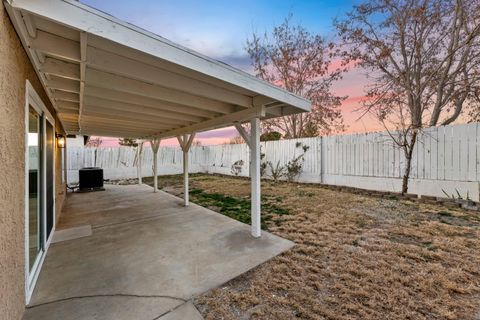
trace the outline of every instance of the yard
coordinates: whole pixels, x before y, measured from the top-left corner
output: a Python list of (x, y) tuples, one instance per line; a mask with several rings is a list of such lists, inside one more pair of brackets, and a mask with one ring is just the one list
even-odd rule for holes
[[(401, 199), (395, 196), (377, 197), (330, 189), (316, 185), (262, 182), (262, 221), (263, 229), (295, 242), (294, 248), (232, 281), (197, 298), (194, 302), (206, 319), (480, 319), (480, 217), (478, 212), (468, 211), (453, 207)], [(248, 223), (250, 182), (246, 179), (202, 174), (191, 176), (191, 201), (241, 221)], [(158, 183), (165, 191), (179, 195), (182, 189), (182, 176), (161, 176)], [(147, 177), (146, 182), (152, 184), (152, 179)]]

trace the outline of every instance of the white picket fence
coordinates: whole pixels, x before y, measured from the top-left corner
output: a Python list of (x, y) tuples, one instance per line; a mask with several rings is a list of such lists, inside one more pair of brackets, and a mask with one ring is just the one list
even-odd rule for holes
[[(265, 157), (262, 161), (283, 165), (304, 152), (303, 146), (309, 147), (304, 155), (303, 170), (297, 181), (348, 186), (374, 190), (391, 191), (400, 192), (404, 167), (404, 152), (394, 144), (388, 134), (384, 132), (357, 134), (262, 142), (261, 147)], [(480, 201), (480, 123), (473, 123), (431, 128), (424, 130), (418, 139), (413, 159), (409, 192), (416, 194), (445, 197), (445, 193), (451, 195), (459, 193), (464, 198), (468, 197), (475, 201)], [(136, 148), (123, 147), (113, 148), (92, 148), (76, 147), (68, 148), (67, 163), (69, 182), (76, 182), (78, 178), (78, 168), (90, 166), (98, 166), (104, 168), (105, 179), (136, 178)], [(245, 144), (192, 147), (190, 153), (190, 173), (198, 172), (232, 174), (232, 165), (239, 160), (244, 160), (239, 175), (248, 176), (249, 168), (249, 149)], [(159, 174), (182, 173), (182, 154), (180, 148), (170, 147), (161, 147), (159, 151), (158, 164)], [(153, 158), (151, 148), (145, 147), (141, 169), (144, 176), (152, 176)]]

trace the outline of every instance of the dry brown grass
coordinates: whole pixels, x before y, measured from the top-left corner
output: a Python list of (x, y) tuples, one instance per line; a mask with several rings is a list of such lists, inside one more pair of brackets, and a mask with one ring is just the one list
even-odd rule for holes
[[(325, 189), (318, 186), (282, 183), (276, 184), (264, 182), (262, 186), (262, 194), (269, 196), (281, 197), (281, 205), (292, 214), (275, 217), (268, 224), (270, 232), (296, 242), (294, 248), (225, 285), (197, 298), (194, 302), (207, 319), (480, 319), (480, 219), (478, 213), (402, 200), (376, 198)], [(208, 192), (245, 197), (249, 195), (249, 181), (227, 177), (213, 176), (197, 176), (192, 179), (192, 186)]]

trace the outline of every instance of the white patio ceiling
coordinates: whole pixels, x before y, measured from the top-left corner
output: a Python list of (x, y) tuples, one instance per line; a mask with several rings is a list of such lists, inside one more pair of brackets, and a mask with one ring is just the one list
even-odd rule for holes
[(258, 79), (246, 73), (187, 49), (158, 36), (77, 2), (69, 0), (8, 0), (6, 6), (14, 25), (67, 133), (93, 135), (140, 138), (156, 137), (163, 138), (227, 126), (237, 122), (244, 122), (256, 117), (268, 118), (308, 111), (310, 107), (309, 101)]

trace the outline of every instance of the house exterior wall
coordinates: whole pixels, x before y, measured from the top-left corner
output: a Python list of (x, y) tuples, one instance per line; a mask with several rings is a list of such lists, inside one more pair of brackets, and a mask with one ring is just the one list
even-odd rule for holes
[[(0, 189), (0, 319), (21, 319), (25, 306), (25, 273), (24, 269), (25, 259), (24, 217), (25, 203), (24, 199), (25, 187), (25, 106), (26, 80), (30, 81), (34, 88), (54, 117), (55, 113), (47, 97), (9, 18), (2, 1), (0, 1), (0, 166), (1, 170)], [(56, 149), (55, 176), (56, 202), (57, 220), (66, 193), (61, 181), (61, 149)], [(62, 131), (60, 124), (56, 118), (56, 129), (58, 133)]]

